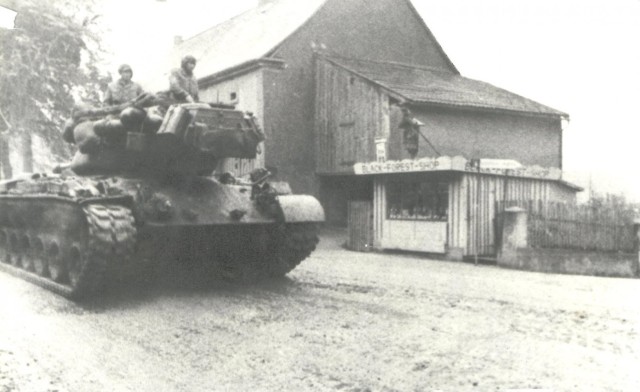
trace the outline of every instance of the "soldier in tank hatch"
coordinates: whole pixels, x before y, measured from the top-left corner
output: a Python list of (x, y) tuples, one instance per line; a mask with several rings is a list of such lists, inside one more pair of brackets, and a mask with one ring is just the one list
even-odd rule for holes
[(199, 101), (198, 92), (198, 84), (193, 72), (196, 65), (196, 60), (192, 55), (187, 55), (181, 59), (181, 67), (171, 71), (170, 80), (170, 91), (172, 98), (178, 101), (191, 103)]
[(132, 81), (133, 72), (131, 66), (124, 64), (117, 68), (121, 78), (109, 85), (105, 94), (104, 101), (104, 106), (112, 106), (122, 104), (133, 100), (140, 95), (144, 93), (144, 91), (140, 85)]

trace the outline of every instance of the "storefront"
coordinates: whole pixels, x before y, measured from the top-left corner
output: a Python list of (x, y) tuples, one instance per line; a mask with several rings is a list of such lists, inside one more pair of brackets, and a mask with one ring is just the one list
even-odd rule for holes
[(380, 179), (383, 195), (380, 195), (384, 202), (383, 216), (380, 217), (382, 225), (380, 236), (380, 244), (381, 248), (441, 253), (446, 253), (447, 228), (449, 211), (449, 189), (453, 181), (449, 179), (447, 175), (424, 175), (403, 175), (391, 176)]
[(444, 254), (455, 259), (476, 255), (491, 256), (495, 254), (496, 213), (501, 201), (575, 201), (575, 195), (580, 188), (562, 181), (560, 170), (537, 167), (523, 167), (516, 162), (507, 160), (481, 160), (471, 161), (461, 157), (442, 157), (413, 160), (360, 163), (354, 164), (354, 173), (359, 176), (370, 176), (373, 183), (372, 213), (373, 249), (393, 249)]

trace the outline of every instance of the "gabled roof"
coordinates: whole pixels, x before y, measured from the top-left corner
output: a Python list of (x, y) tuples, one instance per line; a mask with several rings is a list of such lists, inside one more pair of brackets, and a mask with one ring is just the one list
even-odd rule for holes
[(448, 63), (453, 72), (459, 74), (458, 70), (446, 53), (442, 47), (429, 28), (424, 21), (424, 20), (412, 3), (417, 0), (405, 0), (405, 1), (410, 9), (414, 14), (419, 21), (426, 32), (431, 38), (447, 63)]
[[(307, 22), (328, 0), (271, 0), (258, 7), (251, 9), (246, 12), (185, 40), (175, 48), (172, 64), (178, 64), (180, 57), (189, 53), (198, 59), (197, 75), (203, 79), (233, 67), (266, 57), (271, 56), (284, 41)], [(444, 51), (410, 0), (400, 0), (406, 3), (424, 29), (425, 33), (431, 38), (449, 66), (455, 72), (459, 72)]]
[(327, 60), (384, 88), (405, 98), (409, 101), (416, 104), (433, 104), (494, 110), (502, 110), (535, 114), (568, 117), (567, 114), (487, 83), (463, 77), (458, 74), (428, 67), (397, 63), (366, 60), (334, 56), (323, 56)]
[[(176, 49), (175, 55), (180, 56), (190, 54), (198, 59), (197, 73), (198, 77), (206, 77), (235, 66), (268, 56), (272, 52), (287, 38), (305, 23), (328, 0), (274, 0), (228, 20), (182, 42)], [(175, 59), (174, 63), (179, 63), (179, 59)]]
[[(283, 42), (310, 19), (328, 0), (272, 0), (262, 5), (226, 21), (184, 41), (176, 48), (175, 55), (180, 57), (185, 54), (191, 54), (198, 59), (197, 75), (202, 79), (211, 79), (217, 75), (272, 56)], [(330, 60), (417, 104), (437, 104), (558, 116), (568, 117), (567, 114), (487, 83), (462, 77), (438, 44), (439, 49), (451, 68), (451, 73), (444, 70), (405, 64), (352, 59), (341, 57), (331, 57)], [(407, 3), (425, 29), (426, 34), (433, 35), (409, 0), (402, 0)], [(179, 59), (174, 59), (173, 63), (177, 65)]]

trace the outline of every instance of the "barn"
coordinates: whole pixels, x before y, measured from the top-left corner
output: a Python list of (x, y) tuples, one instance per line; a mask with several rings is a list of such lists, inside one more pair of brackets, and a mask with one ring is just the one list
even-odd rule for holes
[(266, 166), (292, 185), (293, 192), (317, 195), (324, 206), (329, 224), (346, 225), (351, 222), (352, 233), (364, 227), (364, 233), (353, 238), (353, 248), (401, 249), (444, 254), (453, 259), (496, 253), (496, 213), (501, 202), (512, 200), (574, 200), (578, 188), (562, 179), (562, 129), (569, 116), (565, 113), (484, 82), (462, 77), (409, 0), (262, 0), (257, 7), (179, 43), (175, 48), (175, 62), (186, 53), (198, 58), (197, 74), (203, 102), (235, 102), (238, 108), (254, 112), (268, 137), (256, 160), (230, 159), (218, 169), (243, 174), (258, 166)]

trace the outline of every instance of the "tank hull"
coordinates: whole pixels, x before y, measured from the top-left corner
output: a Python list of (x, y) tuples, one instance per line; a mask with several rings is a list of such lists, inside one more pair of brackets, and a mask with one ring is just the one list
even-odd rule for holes
[(231, 280), (252, 280), (286, 275), (314, 250), (318, 241), (317, 224), (325, 218), (322, 208), (314, 197), (279, 194), (248, 183), (224, 184), (212, 177), (181, 178), (177, 180), (127, 177), (103, 176), (90, 177), (37, 175), (0, 184), (0, 268), (71, 299), (77, 299), (94, 296), (111, 283), (130, 277), (144, 278), (167, 262), (199, 267), (216, 278)]

